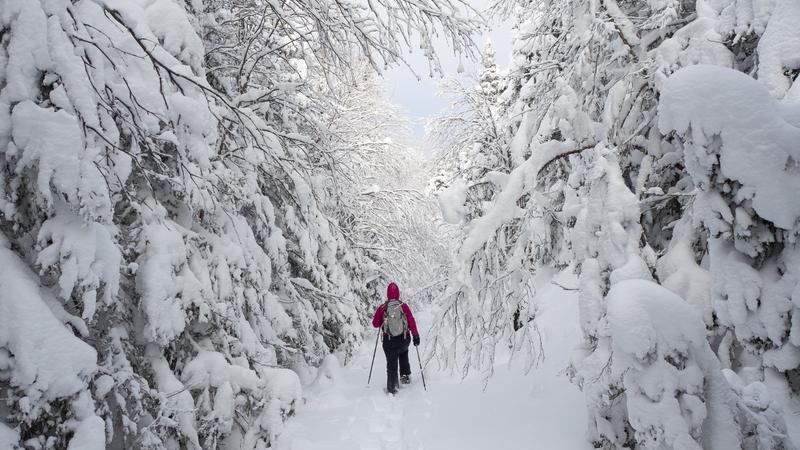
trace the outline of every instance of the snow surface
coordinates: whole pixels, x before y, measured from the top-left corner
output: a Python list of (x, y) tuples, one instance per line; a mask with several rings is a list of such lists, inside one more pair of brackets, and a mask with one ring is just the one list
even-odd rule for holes
[[(412, 384), (393, 397), (385, 395), (385, 361), (382, 351), (378, 348), (371, 384), (366, 384), (375, 335), (367, 336), (360, 352), (343, 368), (333, 356), (325, 361), (317, 377), (305, 388), (306, 402), (287, 423), (287, 437), (277, 445), (282, 450), (389, 449), (447, 449), (470, 450), (503, 449), (590, 449), (585, 437), (586, 415), (583, 395), (563, 373), (573, 349), (580, 343), (581, 335), (578, 320), (576, 295), (552, 286), (542, 297), (538, 322), (543, 338), (545, 361), (526, 375), (521, 364), (498, 363), (487, 386), (477, 372), (461, 382), (459, 375), (436, 371), (433, 361), (425, 372), (428, 390), (424, 391), (418, 372), (416, 354), (411, 349)], [(426, 331), (434, 316), (434, 311), (424, 310), (415, 313), (422, 329)], [(423, 332), (423, 349), (428, 334)]]

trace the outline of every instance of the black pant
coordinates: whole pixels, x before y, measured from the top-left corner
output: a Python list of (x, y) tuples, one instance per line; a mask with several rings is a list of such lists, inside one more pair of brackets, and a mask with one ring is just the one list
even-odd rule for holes
[(411, 371), (408, 356), (409, 347), (411, 340), (410, 336), (399, 336), (391, 338), (384, 334), (382, 346), (386, 356), (387, 366), (387, 388), (388, 392), (393, 393), (397, 391), (398, 387), (398, 363), (399, 365), (399, 375), (410, 375)]

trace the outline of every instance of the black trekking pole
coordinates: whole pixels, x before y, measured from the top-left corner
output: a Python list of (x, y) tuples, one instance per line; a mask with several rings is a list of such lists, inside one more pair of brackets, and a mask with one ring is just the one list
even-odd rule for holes
[(373, 369), (374, 361), (376, 353), (378, 342), (380, 335), (381, 331), (379, 327), (376, 337), (374, 349), (369, 374), (368, 381), (368, 385), (370, 384), (372, 371)]
[(418, 346), (415, 346), (419, 364), (420, 368), (420, 372), (423, 384), (424, 390), (427, 391), (422, 364), (421, 365), (421, 360), (418, 348)]

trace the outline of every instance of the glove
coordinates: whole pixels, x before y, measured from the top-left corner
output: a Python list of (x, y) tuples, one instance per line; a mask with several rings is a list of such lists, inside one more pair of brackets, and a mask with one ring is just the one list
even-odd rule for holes
[(414, 346), (419, 346), (420, 342), (420, 337), (418, 336), (413, 336), (413, 342)]

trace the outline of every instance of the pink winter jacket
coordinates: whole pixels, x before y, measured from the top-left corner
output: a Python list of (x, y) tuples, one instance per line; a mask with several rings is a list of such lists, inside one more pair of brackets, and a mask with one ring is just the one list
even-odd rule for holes
[[(403, 303), (402, 308), (407, 318), (408, 326), (410, 331), (413, 336), (419, 336), (418, 331), (416, 325), (415, 320), (411, 311), (407, 304)], [(379, 328), (383, 323), (384, 315), (386, 306), (386, 302), (376, 309), (372, 323), (374, 328)]]

